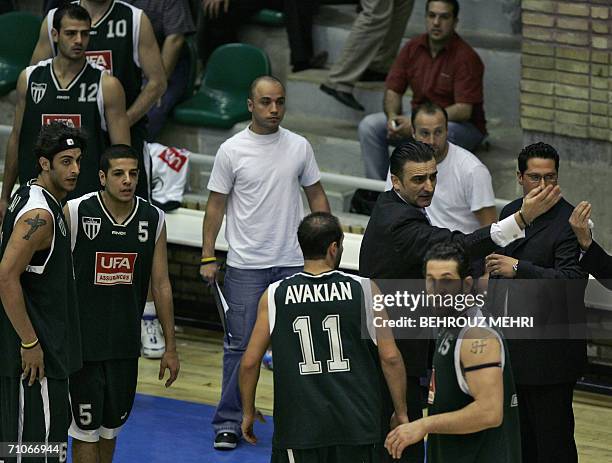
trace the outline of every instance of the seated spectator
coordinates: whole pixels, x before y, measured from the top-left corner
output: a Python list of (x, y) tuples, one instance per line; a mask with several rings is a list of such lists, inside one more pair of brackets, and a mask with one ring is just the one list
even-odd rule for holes
[(444, 108), (448, 115), (448, 138), (450, 142), (469, 150), (474, 150), (482, 141), (486, 133), (486, 125), (483, 104), (483, 83), (484, 65), (477, 54), (455, 31), (458, 20), (459, 5), (456, 0), (427, 0), (426, 33), (413, 39), (403, 47), (393, 65), (385, 82), (384, 113), (371, 114), (363, 119), (359, 126), (359, 134), (366, 178), (384, 179), (389, 166), (388, 145), (395, 145), (411, 136), (413, 132), (409, 113), (402, 114), (402, 96), (409, 86), (413, 92), (412, 103), (413, 108), (427, 101), (431, 101)]
[(353, 94), (353, 89), (357, 81), (384, 81), (391, 65), (396, 55), (414, 4), (414, 0), (361, 0), (358, 15), (353, 24), (340, 56), (332, 68), (326, 82), (320, 85), (320, 89), (334, 98), (339, 102), (356, 110), (363, 111), (364, 107), (356, 100)]
[(240, 26), (246, 23), (256, 13), (262, 9), (267, 8), (279, 10), (284, 12), (287, 31), (291, 53), (290, 62), (294, 73), (311, 68), (323, 68), (327, 60), (328, 53), (324, 51), (315, 55), (313, 51), (312, 30), (312, 18), (316, 8), (317, 0), (202, 0), (203, 13), (198, 24), (198, 41), (201, 61), (205, 64), (213, 51), (219, 46), (227, 43), (238, 42), (237, 33)]
[[(437, 167), (436, 193), (426, 211), (432, 225), (468, 234), (497, 221), (497, 216), (491, 176), (486, 166), (473, 154), (467, 150), (448, 141), (448, 122), (446, 112), (443, 108), (432, 103), (425, 103), (414, 110), (411, 116), (411, 124), (415, 140), (428, 144), (433, 148)], [(393, 189), (389, 171), (385, 190)]]
[(159, 102), (150, 109), (148, 113), (147, 141), (154, 141), (163, 127), (168, 115), (180, 100), (188, 84), (190, 63), (188, 54), (182, 53), (185, 36), (195, 32), (195, 28), (187, 0), (127, 0), (127, 2), (143, 10), (151, 21), (158, 44), (160, 48), (162, 61), (168, 82), (167, 89)]

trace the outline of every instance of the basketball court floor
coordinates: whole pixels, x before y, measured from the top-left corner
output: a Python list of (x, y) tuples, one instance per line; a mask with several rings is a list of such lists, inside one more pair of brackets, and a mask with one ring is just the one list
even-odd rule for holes
[[(133, 411), (128, 422), (119, 438), (114, 462), (120, 463), (155, 463), (159, 462), (196, 463), (268, 463), (270, 454), (272, 433), (272, 373), (263, 369), (258, 387), (257, 406), (267, 417), (267, 423), (256, 423), (255, 431), (260, 440), (255, 447), (242, 441), (236, 450), (228, 452), (217, 451), (212, 448), (213, 436), (210, 422), (220, 395), (221, 379), (222, 340), (220, 333), (204, 331), (177, 334), (181, 368), (179, 380), (168, 390), (157, 380), (159, 361), (140, 359), (138, 393)], [(574, 401), (576, 420), (576, 437), (581, 463), (612, 463), (612, 397), (577, 392)]]

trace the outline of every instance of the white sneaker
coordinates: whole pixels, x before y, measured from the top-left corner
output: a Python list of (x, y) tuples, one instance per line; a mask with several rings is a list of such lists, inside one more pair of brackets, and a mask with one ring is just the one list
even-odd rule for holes
[(141, 334), (142, 354), (144, 358), (157, 359), (162, 357), (165, 351), (165, 340), (163, 336), (163, 332), (160, 324), (157, 318), (151, 319), (141, 319)]

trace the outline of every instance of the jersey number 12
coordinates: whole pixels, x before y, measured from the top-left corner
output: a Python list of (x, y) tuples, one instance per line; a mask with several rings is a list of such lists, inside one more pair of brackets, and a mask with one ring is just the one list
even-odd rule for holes
[[(293, 323), (293, 331), (298, 333), (304, 362), (299, 363), (300, 375), (320, 374), (323, 372), (321, 362), (315, 359), (310, 318), (309, 316), (300, 316), (295, 319)], [(329, 373), (350, 371), (350, 360), (343, 357), (343, 352), (340, 328), (340, 319), (339, 315), (328, 315), (322, 322), (323, 331), (327, 331), (330, 347), (331, 359), (327, 361), (327, 369)]]

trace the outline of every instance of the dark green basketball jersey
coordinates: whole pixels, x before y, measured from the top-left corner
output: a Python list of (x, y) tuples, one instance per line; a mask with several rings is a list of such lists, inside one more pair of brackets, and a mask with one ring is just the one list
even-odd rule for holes
[(272, 347), (274, 354), (274, 429), (273, 446), (277, 448), (303, 449), (339, 445), (363, 445), (379, 442), (381, 434), (380, 426), (381, 402), (378, 361), (372, 340), (362, 338), (361, 321), (365, 310), (370, 310), (371, 298), (370, 280), (336, 271), (331, 271), (317, 276), (300, 273), (275, 283), (269, 287), (269, 315)]
[[(142, 10), (122, 1), (114, 0), (110, 5), (108, 10), (96, 24), (92, 24), (89, 44), (86, 52), (87, 58), (90, 62), (107, 70), (120, 81), (125, 91), (126, 103), (126, 109), (130, 108), (139, 95), (143, 85), (143, 79), (139, 52), (140, 30)], [(138, 153), (140, 167), (138, 184), (136, 193), (141, 196), (149, 198), (150, 194), (149, 176), (150, 168), (150, 158), (147, 152), (143, 152), (145, 148), (144, 142), (147, 134), (147, 118), (145, 116), (130, 127), (131, 145)], [(56, 9), (51, 9), (47, 16), (48, 34), (52, 49), (56, 52), (51, 33), (52, 29), (53, 19)], [(79, 4), (79, 0), (72, 2)]]
[[(456, 435), (446, 434), (429, 434), (427, 449), (428, 453), (427, 460), (431, 463), (445, 463), (451, 461), (455, 463), (521, 463), (521, 446), (517, 396), (506, 342), (501, 335), (490, 327), (502, 344), (502, 357), (504, 400), (504, 415), (502, 425), (471, 434)], [(430, 384), (429, 403), (429, 416), (459, 410), (473, 402), (460, 361), (460, 342), (468, 328), (442, 330), (438, 336), (433, 361), (433, 371)]]
[[(92, 24), (89, 43), (86, 53), (87, 57), (90, 62), (107, 70), (114, 76), (119, 79), (124, 89), (126, 97), (126, 109), (131, 106), (140, 93), (142, 85), (142, 74), (138, 47), (140, 34), (140, 26), (142, 10), (121, 1), (114, 0), (110, 5), (108, 10), (96, 24)], [(55, 54), (56, 50), (51, 33), (53, 26), (53, 19), (56, 9), (51, 9), (47, 16), (48, 33), (50, 42)], [(79, 0), (72, 3), (80, 4)]]
[(123, 223), (117, 223), (108, 209), (104, 206), (100, 192), (88, 194), (68, 202), (72, 235), (72, 246), (80, 313), (84, 361), (93, 361), (139, 357), (140, 351), (141, 317), (145, 306), (155, 246), (164, 225), (164, 212), (137, 196), (133, 210)]
[(58, 120), (75, 127), (83, 129), (87, 136), (87, 148), (81, 161), (81, 170), (75, 190), (69, 194), (68, 199), (80, 196), (88, 192), (97, 191), (100, 187), (98, 172), (100, 155), (109, 144), (104, 113), (104, 105), (102, 89), (102, 76), (104, 71), (85, 62), (82, 70), (65, 89), (61, 88), (53, 71), (52, 60), (48, 59), (26, 69), (27, 89), (22, 125), (19, 142), (19, 178), (21, 185), (38, 175), (36, 167), (39, 161), (35, 158), (33, 149), (42, 125)]
[[(4, 257), (4, 252), (13, 232), (14, 225), (23, 214), (33, 209), (43, 209), (49, 212), (53, 218), (54, 234), (50, 250), (36, 252), (20, 278), (26, 309), (44, 353), (44, 361), (45, 375), (51, 378), (62, 379), (81, 368), (81, 348), (76, 291), (70, 248), (70, 232), (67, 228), (61, 206), (49, 192), (40, 186), (27, 184), (21, 186), (11, 199), (2, 227), (2, 237), (0, 247), (0, 255)], [(3, 308), (0, 311), (0, 371), (3, 376), (18, 377), (21, 372), (20, 340)]]

